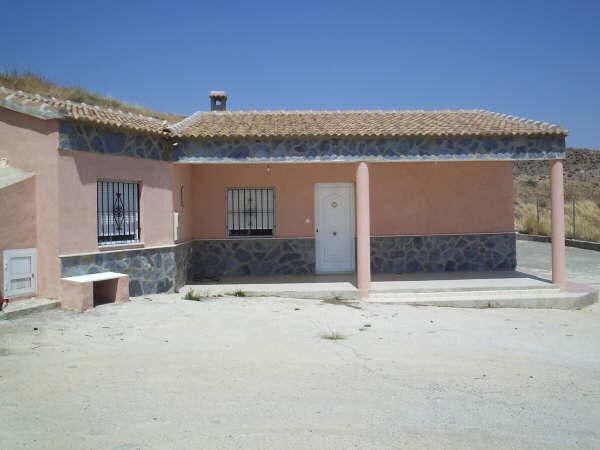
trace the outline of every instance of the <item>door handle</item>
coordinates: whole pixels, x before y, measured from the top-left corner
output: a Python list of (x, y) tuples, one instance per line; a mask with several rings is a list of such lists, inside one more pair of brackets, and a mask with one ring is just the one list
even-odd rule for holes
[(337, 235), (337, 231), (333, 231), (332, 235), (333, 233), (333, 236), (335, 236)]

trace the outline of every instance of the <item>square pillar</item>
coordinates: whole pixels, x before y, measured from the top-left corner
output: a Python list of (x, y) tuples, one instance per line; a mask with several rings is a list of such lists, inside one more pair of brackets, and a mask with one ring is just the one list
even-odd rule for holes
[(369, 181), (369, 170), (366, 162), (360, 162), (357, 167), (356, 176), (356, 228), (357, 250), (357, 282), (359, 293), (361, 299), (367, 299), (369, 294), (371, 279), (370, 246), (370, 204)]
[(551, 191), (551, 235), (552, 257), (552, 282), (563, 288), (566, 281), (566, 263), (565, 240), (564, 198), (563, 160), (550, 160), (550, 167)]

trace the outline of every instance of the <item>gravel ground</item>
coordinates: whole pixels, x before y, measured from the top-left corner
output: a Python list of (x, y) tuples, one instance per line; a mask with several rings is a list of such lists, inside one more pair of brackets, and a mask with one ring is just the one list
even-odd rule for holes
[[(124, 305), (104, 305), (83, 314), (55, 310), (0, 324), (0, 448), (86, 449), (309, 448), (600, 448), (600, 309), (597, 305), (578, 311), (493, 309), (475, 310), (369, 304), (330, 304), (317, 301), (285, 299), (217, 298), (199, 302), (181, 300), (180, 295), (163, 295), (136, 299)], [(345, 339), (328, 341), (322, 335), (339, 332)]]

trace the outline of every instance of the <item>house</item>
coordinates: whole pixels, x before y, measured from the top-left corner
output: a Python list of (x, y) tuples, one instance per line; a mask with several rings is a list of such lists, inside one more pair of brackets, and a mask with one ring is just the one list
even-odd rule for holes
[[(192, 280), (237, 276), (355, 273), (361, 296), (367, 297), (371, 273), (443, 272), (512, 270), (516, 267), (512, 167), (515, 160), (548, 160), (552, 178), (553, 281), (561, 286), (565, 281), (563, 194), (563, 165), (566, 131), (558, 126), (481, 110), (405, 111), (227, 111), (227, 96), (222, 92), (210, 93), (211, 111), (195, 113), (176, 123), (119, 111), (0, 88), (0, 157), (6, 160), (0, 174), (0, 251), (5, 251), (3, 295), (31, 294), (60, 299), (62, 278), (108, 271), (129, 274), (130, 295), (170, 292)], [(12, 274), (10, 257), (16, 260)]]

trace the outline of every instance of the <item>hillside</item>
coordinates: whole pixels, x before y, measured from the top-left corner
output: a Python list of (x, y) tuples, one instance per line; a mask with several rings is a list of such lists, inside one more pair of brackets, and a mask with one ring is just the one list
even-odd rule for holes
[(114, 98), (94, 93), (79, 87), (66, 87), (60, 86), (52, 82), (41, 76), (28, 72), (21, 73), (14, 71), (0, 71), (0, 85), (9, 89), (18, 90), (50, 97), (104, 107), (117, 109), (169, 121), (179, 121), (184, 117), (178, 115), (154, 111), (139, 105), (132, 105)]
[[(567, 234), (570, 238), (573, 233), (573, 198), (575, 201), (575, 237), (580, 239), (600, 241), (600, 151), (568, 148), (565, 164), (565, 210)], [(534, 234), (550, 234), (550, 194), (549, 163), (544, 161), (524, 161), (514, 163), (515, 223), (516, 229)], [(538, 208), (540, 219), (538, 224)]]

